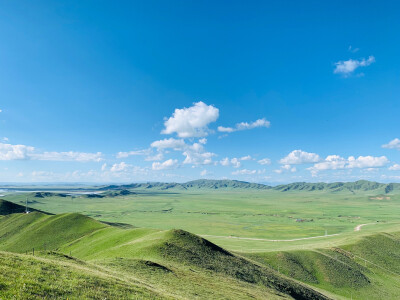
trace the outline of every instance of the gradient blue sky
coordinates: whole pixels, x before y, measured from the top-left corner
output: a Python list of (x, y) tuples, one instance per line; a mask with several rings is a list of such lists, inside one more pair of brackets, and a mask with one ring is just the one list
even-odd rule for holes
[[(361, 179), (400, 182), (400, 176), (400, 103), (400, 2), (394, 1), (208, 1), (0, 1), (0, 182), (95, 182), (184, 181), (200, 178), (225, 178), (272, 183), (299, 181), (343, 181)], [(170, 148), (158, 148), (153, 143), (167, 138)], [(231, 128), (229, 132), (217, 130), (219, 126)]]

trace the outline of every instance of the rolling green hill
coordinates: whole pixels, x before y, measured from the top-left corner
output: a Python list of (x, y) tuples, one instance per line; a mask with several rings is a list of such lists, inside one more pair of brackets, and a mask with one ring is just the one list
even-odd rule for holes
[[(19, 253), (33, 253), (34, 247), (36, 256), (46, 256), (51, 251), (58, 251), (62, 257), (81, 261), (93, 268), (102, 270), (106, 273), (119, 274), (118, 279), (136, 280), (158, 291), (164, 291), (163, 296), (171, 296), (168, 291), (175, 291), (173, 297), (196, 298), (210, 298), (215, 297), (239, 298), (292, 297), (298, 299), (327, 299), (323, 295), (307, 286), (281, 276), (271, 269), (254, 263), (244, 258), (229, 252), (202, 238), (181, 230), (162, 231), (145, 229), (123, 229), (107, 225), (78, 214), (64, 214), (51, 216), (36, 212), (28, 214), (11, 214), (0, 218), (0, 250)], [(8, 257), (7, 262), (2, 261), (0, 269), (12, 269), (12, 262), (17, 256), (22, 263), (21, 267), (13, 271), (15, 277), (21, 276), (32, 267), (37, 274), (38, 269), (64, 269), (51, 258), (45, 261), (35, 259), (29, 263), (29, 256), (18, 256), (2, 253), (3, 257)], [(39, 289), (38, 295), (45, 293), (36, 286), (29, 270), (30, 275), (26, 279), (30, 285), (27, 295)], [(1, 283), (0, 296), (15, 292), (15, 287), (11, 287), (9, 283)], [(48, 279), (42, 276), (43, 286), (51, 285), (51, 275)], [(76, 272), (74, 264), (70, 272)], [(76, 290), (77, 294), (86, 292)], [(101, 281), (98, 277), (90, 280), (97, 280)], [(55, 284), (58, 288), (60, 282)], [(62, 274), (62, 278), (68, 275)], [(210, 285), (215, 287), (210, 289)]]
[(247, 182), (234, 180), (213, 180), (201, 179), (182, 183), (164, 183), (160, 182), (144, 183), (137, 183), (126, 185), (111, 185), (99, 187), (99, 190), (131, 190), (135, 189), (144, 190), (196, 190), (201, 189), (214, 190), (223, 189), (221, 190), (240, 189), (265, 190), (274, 190), (283, 192), (308, 191), (322, 191), (335, 193), (340, 192), (374, 191), (377, 193), (389, 193), (395, 191), (400, 191), (400, 183), (391, 183), (387, 184), (362, 180), (354, 182), (315, 183), (299, 182), (275, 186)]
[[(93, 298), (98, 299), (144, 298), (149, 299), (167, 298), (182, 299), (278, 299), (286, 298), (303, 299), (339, 299), (343, 298), (364, 299), (395, 299), (400, 293), (400, 234), (395, 232), (364, 235), (351, 243), (332, 245), (326, 243), (324, 247), (311, 250), (274, 251), (249, 253), (228, 251), (205, 239), (183, 230), (162, 230), (142, 228), (128, 228), (117, 224), (113, 226), (76, 213), (49, 215), (40, 212), (24, 213), (10, 213), (16, 206), (3, 200), (0, 207), (5, 213), (0, 218), (0, 298), (8, 299), (15, 295), (20, 298), (67, 297), (71, 299)], [(12, 208), (7, 212), (6, 207)]]
[(400, 294), (400, 233), (390, 234), (381, 233), (367, 236), (352, 244), (313, 250), (302, 250), (248, 254), (246, 256), (283, 273), (288, 276), (343, 297), (358, 299), (396, 299)]

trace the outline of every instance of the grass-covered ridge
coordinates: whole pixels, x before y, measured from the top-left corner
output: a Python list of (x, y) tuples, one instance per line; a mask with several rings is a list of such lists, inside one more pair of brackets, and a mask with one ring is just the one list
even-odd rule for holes
[[(306, 286), (280, 276), (272, 269), (255, 264), (235, 254), (229, 252), (202, 238), (181, 230), (162, 231), (143, 229), (124, 229), (107, 225), (78, 214), (46, 215), (36, 212), (28, 214), (11, 214), (0, 219), (0, 249), (5, 251), (33, 254), (34, 247), (36, 256), (44, 256), (49, 250), (65, 254), (59, 257), (71, 257), (78, 261), (103, 270), (107, 273), (116, 274), (123, 272), (117, 278), (145, 282), (155, 290), (165, 292), (164, 296), (171, 296), (167, 291), (176, 289), (176, 297), (182, 296), (190, 298), (203, 295), (220, 295), (216, 298), (233, 293), (231, 298), (248, 298), (250, 294), (257, 298), (285, 296), (300, 299), (326, 299), (323, 295)], [(10, 292), (10, 288), (7, 284), (0, 292), (0, 296)], [(32, 262), (33, 273), (38, 272), (37, 260)], [(208, 285), (212, 282), (217, 286), (215, 290), (208, 290)], [(157, 282), (166, 276), (172, 279), (162, 283)], [(2, 268), (10, 268), (9, 264), (3, 263)], [(29, 267), (25, 271), (20, 269), (20, 277)], [(230, 286), (237, 286), (232, 291)]]
[(200, 179), (198, 180), (191, 181), (184, 183), (170, 183), (158, 182), (136, 183), (125, 185), (113, 185), (103, 186), (98, 189), (103, 190), (133, 189), (174, 190), (188, 190), (209, 189), (214, 190), (221, 189), (225, 190), (234, 189), (267, 190), (275, 190), (283, 192), (294, 191), (323, 191), (335, 193), (340, 192), (372, 191), (381, 192), (386, 194), (395, 191), (400, 191), (400, 183), (391, 183), (387, 184), (363, 180), (352, 182), (338, 182), (328, 183), (320, 182), (316, 183), (298, 182), (274, 186), (263, 184), (234, 180), (218, 180)]
[(290, 277), (331, 292), (340, 296), (356, 299), (396, 299), (400, 293), (400, 233), (393, 234), (382, 233), (366, 236), (351, 244), (331, 247), (322, 249), (306, 250), (284, 251), (253, 254), (245, 255)]

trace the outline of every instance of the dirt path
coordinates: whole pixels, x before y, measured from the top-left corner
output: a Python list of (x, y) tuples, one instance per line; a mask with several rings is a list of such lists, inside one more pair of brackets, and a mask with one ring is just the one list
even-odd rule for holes
[(354, 231), (360, 231), (362, 227), (368, 225), (373, 225), (377, 223), (366, 223), (368, 224), (363, 224), (357, 225), (354, 229)]
[(263, 238), (249, 238), (243, 237), (229, 236), (225, 236), (205, 235), (199, 235), (202, 237), (206, 237), (223, 238), (232, 239), (249, 240), (258, 241), (277, 242), (290, 242), (304, 240), (311, 239), (328, 237), (335, 236), (339, 235), (339, 233), (337, 234), (323, 235), (319, 236), (309, 237), (293, 239), (283, 240), (261, 239)]
[[(342, 233), (339, 233), (335, 234), (325, 235), (309, 237), (292, 239), (283, 240), (273, 239), (252, 238), (242, 237), (230, 236), (226, 236), (206, 235), (199, 235), (202, 237), (223, 238), (230, 239), (249, 240), (256, 241), (277, 242), (291, 242), (305, 240), (319, 238), (330, 237), (339, 235)], [(377, 224), (375, 223), (367, 223), (365, 224), (361, 224), (357, 225), (354, 229), (354, 231), (360, 231), (363, 226)]]

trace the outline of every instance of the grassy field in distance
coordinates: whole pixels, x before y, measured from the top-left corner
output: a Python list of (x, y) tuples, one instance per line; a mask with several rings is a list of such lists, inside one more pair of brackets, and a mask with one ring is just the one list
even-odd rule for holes
[[(216, 191), (210, 190), (165, 192), (157, 191), (135, 190), (135, 194), (115, 197), (89, 198), (83, 196), (65, 197), (54, 196), (38, 198), (26, 193), (10, 194), (3, 198), (20, 204), (24, 203), (26, 196), (29, 196), (29, 207), (53, 213), (78, 212), (102, 221), (127, 223), (139, 227), (162, 229), (179, 228), (200, 235), (228, 249), (239, 251), (264, 251), (294, 249), (301, 247), (318, 247), (350, 241), (365, 234), (385, 230), (398, 229), (398, 209), (400, 202), (400, 194), (387, 194), (384, 199), (378, 199), (374, 193), (361, 191), (357, 193), (344, 192), (340, 193), (315, 192), (284, 192), (268, 190), (259, 191), (255, 190)], [(264, 240), (289, 240), (321, 236), (332, 235), (327, 237), (286, 242), (272, 242)], [(358, 224), (368, 224), (358, 232), (353, 231)]]

